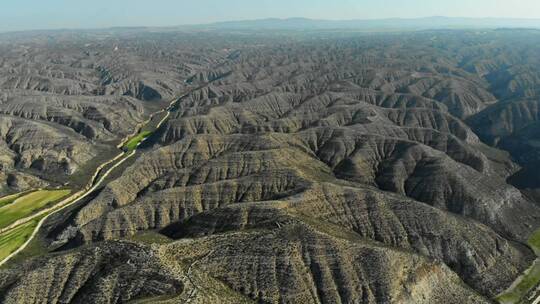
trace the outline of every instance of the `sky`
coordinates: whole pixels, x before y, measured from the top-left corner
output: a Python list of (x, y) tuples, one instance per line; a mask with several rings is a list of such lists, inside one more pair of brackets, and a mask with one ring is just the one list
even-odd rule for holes
[(79, 28), (97, 28), (121, 26), (168, 26), (209, 23), (220, 21), (271, 18), (303, 17), (321, 19), (355, 19), (410, 18), (434, 16), (463, 17), (497, 17), (520, 18), (540, 18), (540, 0), (0, 0), (0, 31), (14, 31), (36, 29)]

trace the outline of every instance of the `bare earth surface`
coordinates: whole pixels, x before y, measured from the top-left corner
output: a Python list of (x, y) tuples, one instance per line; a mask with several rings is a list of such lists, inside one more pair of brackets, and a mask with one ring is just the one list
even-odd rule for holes
[(523, 30), (459, 31), (426, 31), (405, 33), (305, 32), (204, 31), (200, 32), (121, 29), (103, 31), (38, 33), (16, 36), (0, 35), (0, 196), (38, 188), (59, 187), (81, 190), (99, 166), (120, 152), (117, 145), (137, 133), (125, 148), (134, 155), (113, 168), (86, 197), (47, 217), (27, 247), (0, 270), (0, 302), (5, 303), (336, 303), (490, 303), (533, 263), (537, 256), (527, 241), (540, 224), (540, 144), (540, 32)]

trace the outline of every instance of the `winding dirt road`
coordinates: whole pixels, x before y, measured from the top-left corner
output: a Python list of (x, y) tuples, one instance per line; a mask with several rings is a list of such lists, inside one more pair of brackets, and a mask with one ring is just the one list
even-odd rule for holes
[[(30, 237), (16, 250), (0, 262), (0, 267), (7, 262), (27, 247), (36, 236), (45, 221), (52, 215), (80, 201), (88, 196), (95, 191), (112, 172), (126, 161), (136, 154), (138, 147), (149, 137), (146, 137), (137, 144), (136, 148), (129, 152), (125, 151), (104, 163), (100, 165), (90, 179), (88, 186), (84, 189), (77, 192), (64, 199), (60, 202), (49, 208), (40, 211), (27, 217), (20, 219), (11, 225), (0, 230), (0, 234), (9, 231), (21, 225), (29, 222), (45, 215), (38, 223)], [(167, 107), (151, 114), (149, 119), (144, 122), (142, 127), (146, 126), (152, 119), (156, 115), (165, 111), (167, 112), (154, 129), (154, 131), (160, 128), (169, 117), (175, 103), (187, 95), (186, 93), (180, 97), (173, 99)], [(130, 136), (125, 139), (116, 147), (121, 148), (133, 136)], [(102, 169), (114, 163), (106, 172), (102, 173)], [(96, 179), (101, 174), (97, 181)], [(134, 136), (138, 133), (137, 131)]]

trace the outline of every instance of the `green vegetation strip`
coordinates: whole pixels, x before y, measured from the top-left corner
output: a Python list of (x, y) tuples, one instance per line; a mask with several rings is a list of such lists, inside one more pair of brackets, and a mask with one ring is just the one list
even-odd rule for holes
[(2, 207), (6, 205), (10, 204), (13, 202), (22, 195), (23, 195), (23, 192), (19, 193), (18, 193), (7, 196), (0, 198), (0, 207)]
[(19, 197), (12, 201), (11, 203), (3, 205), (0, 209), (0, 228), (6, 227), (14, 223), (18, 220), (26, 217), (53, 203), (70, 194), (71, 190), (40, 190)]
[[(523, 274), (521, 279), (512, 289), (497, 297), (497, 299), (500, 303), (509, 304), (519, 303), (523, 301), (528, 292), (540, 284), (540, 258), (535, 260), (534, 264)], [(529, 246), (533, 249), (537, 256), (540, 256), (540, 229), (537, 229), (531, 236), (528, 241)]]
[(535, 231), (528, 240), (528, 242), (529, 246), (533, 249), (537, 256), (540, 256), (540, 229), (539, 229)]
[(30, 238), (41, 217), (28, 222), (0, 235), (0, 260), (4, 259), (21, 246)]
[(143, 131), (136, 136), (132, 138), (125, 144), (124, 148), (129, 151), (131, 151), (135, 149), (139, 143), (149, 136), (152, 132), (150, 131)]

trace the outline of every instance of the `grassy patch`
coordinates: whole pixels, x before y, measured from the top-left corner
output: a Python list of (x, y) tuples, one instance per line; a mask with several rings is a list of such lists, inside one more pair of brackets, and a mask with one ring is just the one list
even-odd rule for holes
[[(516, 303), (520, 303), (529, 291), (540, 284), (540, 259), (537, 259), (533, 264), (522, 277), (520, 281), (511, 290), (500, 295), (496, 298), (500, 303), (511, 304)], [(537, 229), (531, 236), (528, 240), (529, 246), (533, 249), (537, 256), (540, 256), (540, 229)]]
[(40, 219), (39, 218), (19, 226), (18, 227), (0, 235), (0, 260), (2, 260), (8, 256), (17, 249), (25, 243), (32, 234)]
[(519, 303), (522, 299), (529, 291), (540, 283), (540, 261), (536, 260), (532, 267), (529, 270), (523, 277), (521, 280), (512, 290), (497, 297), (497, 300), (501, 303)]
[(540, 229), (538, 229), (532, 234), (528, 240), (528, 244), (529, 244), (536, 254), (536, 255), (540, 256)]
[(164, 235), (156, 231), (144, 231), (139, 233), (138, 233), (130, 237), (131, 240), (148, 244), (165, 244), (173, 241), (175, 240), (171, 239)]
[(17, 198), (12, 202), (1, 207), (0, 208), (0, 229), (8, 226), (20, 219), (26, 217), (39, 210), (45, 207), (49, 204), (53, 203), (66, 196), (72, 191), (70, 190), (40, 190), (22, 196)]
[(10, 204), (16, 200), (18, 198), (24, 194), (23, 192), (19, 193), (18, 193), (10, 195), (0, 198), (0, 208), (6, 205)]
[[(15, 256), (10, 259), (7, 263), (1, 266), (0, 268), (9, 268), (13, 265), (20, 263), (24, 261), (38, 256), (42, 256), (48, 253), (48, 249), (47, 245), (41, 236), (38, 233), (29, 243), (26, 247)], [(41, 216), (36, 222), (41, 219)]]
[(129, 140), (124, 146), (124, 149), (128, 150), (126, 151), (131, 151), (135, 149), (139, 143), (149, 136), (152, 132), (150, 131), (142, 131), (137, 135)]

